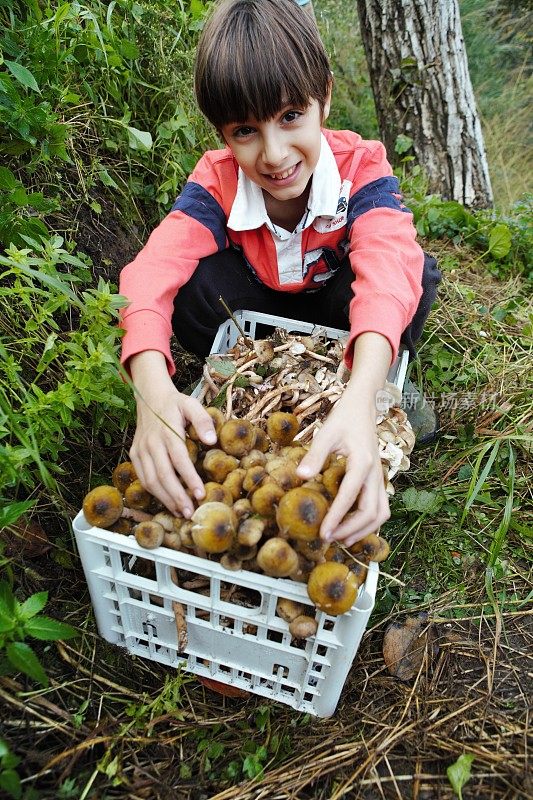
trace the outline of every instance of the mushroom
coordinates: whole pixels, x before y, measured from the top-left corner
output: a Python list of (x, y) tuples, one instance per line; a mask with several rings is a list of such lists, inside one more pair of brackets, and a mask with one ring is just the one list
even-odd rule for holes
[(208, 502), (198, 507), (192, 515), (192, 538), (196, 546), (207, 553), (222, 553), (230, 548), (234, 537), (236, 526), (236, 519), (232, 509), (222, 502)]
[(105, 528), (117, 522), (121, 515), (123, 510), (123, 504), (121, 492), (114, 486), (105, 485), (96, 487), (85, 496), (83, 503), (83, 511), (86, 521), (90, 524), (97, 527)]
[(237, 469), (238, 465), (238, 460), (233, 456), (225, 452), (221, 449), (213, 448), (208, 451), (205, 455), (202, 466), (205, 473), (211, 480), (222, 483), (231, 472)]
[(107, 530), (123, 535), (128, 535), (132, 532), (134, 524), (133, 520), (125, 518), (121, 516), (118, 520), (111, 525), (107, 526)]
[(220, 563), (225, 569), (233, 571), (239, 571), (242, 567), (242, 563), (240, 559), (235, 554), (229, 553), (224, 553), (220, 559)]
[(300, 603), (296, 602), (284, 597), (279, 597), (276, 606), (276, 612), (282, 619), (289, 623), (293, 621), (297, 617), (304, 614), (304, 606)]
[(268, 451), (271, 443), (265, 431), (257, 426), (253, 426), (255, 436), (254, 440), (253, 449), (256, 450), (256, 449), (264, 453)]
[(300, 615), (293, 620), (289, 625), (289, 630), (293, 638), (298, 639), (306, 639), (315, 635), (318, 627), (318, 625), (315, 619), (306, 615)]
[(275, 412), (269, 416), (267, 423), (267, 434), (272, 441), (278, 444), (285, 446), (290, 444), (298, 432), (299, 428), (299, 423), (297, 418), (294, 414), (285, 412)]
[(233, 506), (233, 510), (238, 521), (246, 518), (252, 514), (253, 512), (252, 506), (250, 500), (247, 498), (241, 498), (236, 500)]
[(251, 497), (251, 504), (254, 511), (264, 517), (275, 517), (278, 504), (284, 496), (284, 491), (279, 485), (274, 482), (269, 482), (264, 484), (255, 491)]
[(252, 467), (259, 465), (264, 466), (267, 460), (264, 452), (259, 449), (254, 448), (246, 455), (240, 460), (240, 466), (246, 470)]
[(287, 491), (301, 485), (303, 480), (297, 473), (297, 467), (296, 463), (290, 460), (275, 459), (267, 465), (267, 471), (273, 480), (281, 486), (281, 488)]
[(265, 520), (258, 517), (249, 517), (240, 522), (237, 534), (237, 541), (241, 544), (248, 546), (256, 545), (262, 538), (265, 528)]
[(173, 517), (170, 513), (166, 512), (159, 512), (153, 516), (152, 521), (160, 523), (166, 532), (170, 532), (175, 531), (175, 520), (179, 520), (181, 523), (181, 518)]
[(181, 550), (182, 543), (180, 533), (175, 531), (169, 531), (164, 530), (163, 546), (177, 551)]
[(246, 472), (242, 485), (243, 491), (247, 493), (248, 496), (258, 489), (264, 482), (268, 475), (268, 474), (263, 466), (258, 464), (249, 468)]
[(265, 542), (257, 553), (257, 562), (261, 570), (266, 574), (275, 577), (287, 577), (298, 567), (298, 557), (296, 551), (283, 539), (279, 537), (273, 537)]
[(234, 501), (236, 501), (240, 498), (243, 488), (243, 481), (247, 471), (243, 468), (237, 468), (228, 474), (224, 480), (222, 485), (228, 489), (232, 496)]
[(148, 549), (155, 549), (163, 544), (165, 532), (163, 526), (152, 520), (139, 523), (135, 526), (134, 532), (137, 543), (142, 547)]
[(233, 505), (234, 498), (229, 488), (214, 481), (209, 481), (204, 484), (205, 496), (199, 503), (201, 505), (214, 501), (223, 503), (229, 506)]
[(317, 538), (321, 524), (329, 508), (328, 503), (324, 496), (310, 489), (299, 487), (288, 491), (280, 500), (276, 514), (276, 520), (280, 531), (287, 532), (291, 538), (308, 541)]
[(146, 490), (144, 488), (138, 479), (136, 479), (125, 489), (124, 497), (126, 504), (129, 508), (145, 511), (149, 508), (152, 500), (152, 495)]
[(354, 575), (345, 564), (331, 561), (316, 565), (311, 573), (307, 586), (309, 597), (319, 609), (330, 615), (336, 615), (343, 614), (351, 608), (357, 596), (358, 584)]
[(230, 455), (240, 458), (249, 453), (254, 447), (256, 440), (256, 434), (253, 424), (247, 420), (229, 419), (222, 427), (219, 432), (219, 442), (222, 449)]
[(274, 348), (272, 342), (268, 340), (255, 340), (254, 343), (254, 349), (257, 356), (257, 361), (261, 364), (267, 364), (273, 360), (274, 356)]
[(345, 474), (345, 465), (336, 463), (330, 466), (323, 472), (322, 481), (325, 488), (332, 499), (335, 498), (338, 492), (340, 485)]
[(371, 561), (380, 562), (385, 560), (388, 556), (390, 552), (390, 547), (386, 540), (374, 533), (372, 533), (364, 538), (356, 542), (349, 548), (350, 552), (359, 557), (363, 561)]
[(123, 495), (126, 489), (137, 477), (134, 466), (129, 460), (121, 463), (113, 470), (112, 477), (112, 483), (121, 493)]

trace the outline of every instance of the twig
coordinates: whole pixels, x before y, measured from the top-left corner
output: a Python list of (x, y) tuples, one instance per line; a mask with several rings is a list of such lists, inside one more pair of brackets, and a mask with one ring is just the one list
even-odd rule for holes
[[(355, 562), (359, 565), (364, 567), (368, 570), (368, 564), (359, 560), (351, 553), (349, 549), (342, 545), (337, 542), (337, 544), (342, 551), (347, 555)], [(407, 585), (405, 583), (395, 577), (384, 571), (380, 567), (380, 574), (387, 578), (401, 587), (405, 587)]]

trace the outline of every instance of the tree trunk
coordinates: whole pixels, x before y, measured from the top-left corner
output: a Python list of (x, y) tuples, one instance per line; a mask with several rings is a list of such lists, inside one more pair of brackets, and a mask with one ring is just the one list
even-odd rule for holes
[(361, 31), (371, 78), (381, 136), (389, 154), (393, 156), (397, 135), (402, 134), (412, 138), (414, 155), (429, 175), (430, 190), (471, 207), (485, 207), (492, 204), (492, 193), (482, 133), (469, 74), (457, 0), (357, 0)]

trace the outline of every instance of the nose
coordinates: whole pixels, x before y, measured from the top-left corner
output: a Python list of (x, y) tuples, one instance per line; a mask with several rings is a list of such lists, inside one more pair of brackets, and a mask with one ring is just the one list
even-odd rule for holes
[(263, 148), (262, 157), (266, 166), (275, 167), (282, 165), (287, 155), (287, 148), (281, 131), (270, 130), (263, 133)]

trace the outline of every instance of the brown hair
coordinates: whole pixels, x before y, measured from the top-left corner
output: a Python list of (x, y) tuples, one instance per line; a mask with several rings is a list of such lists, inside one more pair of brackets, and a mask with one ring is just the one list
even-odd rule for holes
[(198, 46), (195, 71), (195, 90), (200, 109), (211, 123), (218, 129), (231, 122), (243, 122), (251, 117), (261, 122), (269, 119), (287, 105), (306, 107), (312, 99), (316, 99), (323, 110), (331, 82), (331, 74), (328, 59), (314, 20), (292, 0), (224, 0), (215, 9), (205, 25)]

